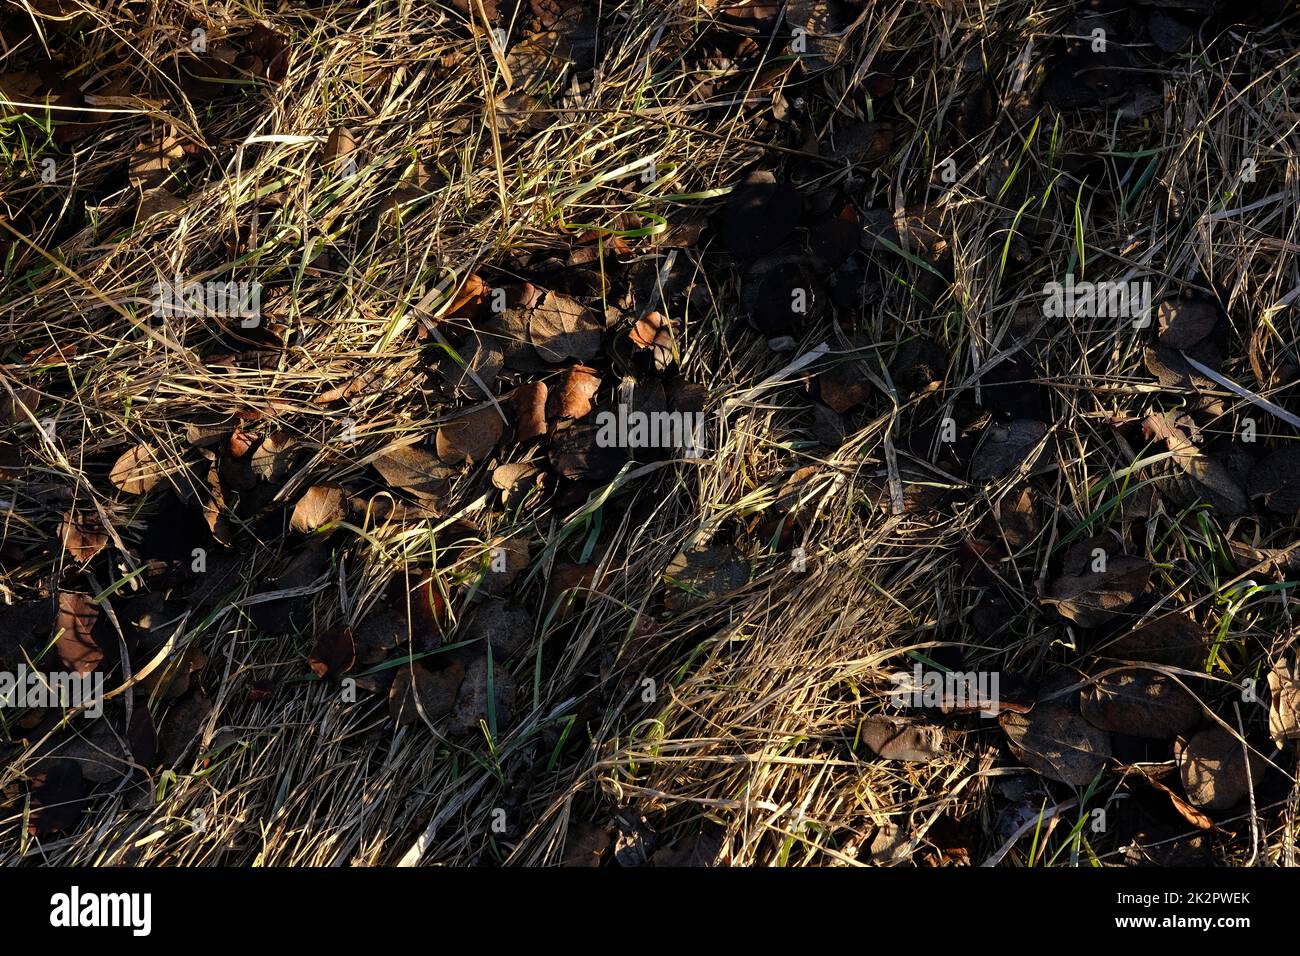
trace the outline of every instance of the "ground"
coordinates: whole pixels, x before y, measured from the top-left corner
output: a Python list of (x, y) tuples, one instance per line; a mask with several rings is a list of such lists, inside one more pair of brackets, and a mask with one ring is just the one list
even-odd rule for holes
[(104, 865), (1286, 865), (1295, 856), (1300, 699), (1289, 581), (1300, 566), (1296, 311), (1300, 19), (1294, 4), (1264, 0), (609, 2), (558, 0), (341, 3), (7, 0), (0, 13), (0, 674), (67, 680), (62, 698), (0, 707), (0, 863)]

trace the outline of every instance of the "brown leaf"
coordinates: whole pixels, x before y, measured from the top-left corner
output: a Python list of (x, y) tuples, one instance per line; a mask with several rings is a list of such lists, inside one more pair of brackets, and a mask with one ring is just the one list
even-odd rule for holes
[(1159, 330), (1158, 341), (1161, 346), (1172, 349), (1190, 349), (1209, 336), (1218, 320), (1218, 311), (1215, 305), (1206, 301), (1181, 299), (1163, 301), (1157, 308), (1156, 313)]
[(1171, 455), (1171, 459), (1198, 487), (1201, 494), (1219, 513), (1228, 518), (1240, 516), (1249, 510), (1249, 501), (1246, 494), (1224, 464), (1206, 456), (1187, 438), (1184, 432), (1163, 414), (1152, 414), (1144, 421), (1143, 432), (1150, 439), (1163, 439)]
[(493, 690), (492, 696), (493, 706), (489, 709), (488, 672), (487, 655), (477, 658), (468, 666), (453, 709), (448, 729), (450, 733), (478, 732), (481, 722), (486, 722), (490, 729), (494, 723), (497, 734), (509, 729), (516, 690), (515, 681), (504, 668), (494, 664), (491, 671)]
[(196, 744), (201, 742), (201, 734), (213, 710), (213, 706), (200, 686), (190, 696), (174, 703), (168, 711), (158, 733), (158, 748), (165, 761), (173, 763), (182, 757)]
[(843, 413), (866, 402), (872, 395), (874, 388), (855, 362), (851, 361), (838, 364), (820, 374), (817, 379), (822, 402), (836, 413)]
[(733, 592), (749, 582), (750, 566), (729, 546), (715, 546), (702, 549), (693, 549), (679, 553), (670, 563), (664, 574), (665, 582), (668, 586), (665, 595), (665, 606), (671, 611), (683, 611)]
[(579, 419), (584, 417), (592, 410), (592, 400), (599, 389), (601, 381), (599, 374), (592, 368), (582, 365), (576, 365), (569, 368), (562, 374), (558, 387), (550, 391), (545, 411), (547, 419), (554, 421), (562, 419)]
[(320, 679), (333, 680), (352, 669), (356, 660), (356, 645), (351, 627), (337, 626), (324, 631), (318, 631), (309, 655), (309, 667)]
[(1077, 692), (1063, 696), (1041, 700), (1026, 714), (1010, 712), (1002, 714), (998, 721), (1007, 736), (1014, 753), (1024, 764), (1050, 779), (1076, 786), (1086, 786), (1103, 770), (1111, 754), (1110, 735), (1083, 720), (1079, 709)]
[(1098, 728), (1145, 738), (1171, 738), (1190, 729), (1201, 717), (1201, 706), (1195, 698), (1169, 677), (1147, 671), (1125, 671), (1106, 676), (1082, 691), (1080, 701), (1081, 711), (1085, 719)]
[(1084, 627), (1096, 627), (1114, 620), (1147, 591), (1152, 570), (1151, 563), (1137, 556), (1118, 553), (1113, 537), (1096, 536), (1080, 542), (1070, 548), (1066, 555), (1062, 573), (1051, 585), (1043, 603), (1052, 604), (1064, 616)]
[(153, 446), (146, 444), (138, 444), (120, 456), (110, 471), (110, 481), (119, 489), (129, 494), (138, 495), (146, 493), (158, 484), (173, 469), (162, 458), (159, 452)]
[(629, 332), (629, 338), (636, 349), (652, 351), (652, 360), (656, 371), (664, 371), (674, 360), (674, 325), (659, 311), (651, 311), (639, 319)]
[(59, 636), (56, 642), (56, 651), (64, 667), (79, 674), (87, 674), (101, 668), (104, 663), (105, 651), (94, 634), (99, 615), (99, 607), (93, 603), (90, 595), (77, 592), (59, 591), (56, 625)]
[(1280, 748), (1285, 740), (1300, 738), (1300, 678), (1293, 669), (1289, 668), (1284, 660), (1279, 658), (1268, 675), (1268, 684), (1270, 692), (1269, 721), (1269, 735)]
[(145, 190), (159, 187), (168, 177), (170, 164), (183, 158), (184, 154), (180, 140), (169, 128), (161, 137), (141, 143), (131, 154), (128, 175), (128, 179), (131, 184)]
[(408, 490), (422, 495), (437, 496), (444, 495), (448, 491), (451, 479), (456, 473), (455, 469), (442, 463), (434, 454), (422, 446), (408, 445), (387, 452), (372, 463), (376, 470), (390, 487)]
[(568, 826), (564, 851), (561, 866), (568, 867), (600, 867), (602, 857), (612, 844), (611, 836), (609, 831), (592, 824), (571, 820)]
[(505, 593), (521, 572), (529, 566), (529, 548), (527, 540), (521, 537), (496, 537), (487, 543), (488, 566), (483, 579), (483, 588), (487, 593), (497, 595)]
[(348, 512), (348, 497), (344, 488), (333, 482), (311, 486), (295, 504), (290, 520), (290, 527), (297, 532), (309, 534), (325, 526), (346, 519)]
[(503, 422), (495, 407), (486, 406), (439, 427), (436, 438), (436, 446), (438, 457), (448, 464), (473, 463), (480, 462), (487, 457), (500, 439), (503, 431)]
[(992, 515), (997, 535), (1005, 540), (1006, 544), (1015, 549), (1027, 548), (1042, 529), (1038, 513), (1035, 489), (1027, 485), (1017, 491), (1013, 491), (995, 501)]
[(480, 642), (491, 645), (495, 660), (508, 661), (531, 643), (534, 629), (534, 619), (523, 606), (492, 598), (479, 607), (466, 625), (465, 640)]
[(936, 726), (911, 723), (886, 717), (872, 717), (864, 720), (860, 729), (861, 739), (874, 754), (886, 760), (928, 762), (943, 757), (943, 730)]
[(82, 511), (72, 509), (65, 513), (60, 528), (60, 538), (66, 550), (78, 562), (85, 563), (94, 558), (107, 544), (109, 540), (97, 511)]
[(1208, 646), (1208, 635), (1204, 627), (1185, 614), (1175, 613), (1153, 620), (1099, 649), (1098, 653), (1117, 659), (1154, 663), (1191, 670), (1199, 669), (1204, 663)]
[(325, 166), (336, 171), (343, 169), (348, 157), (357, 150), (354, 134), (348, 127), (339, 125), (332, 130), (326, 142), (322, 154)]
[(458, 661), (453, 660), (444, 669), (433, 672), (417, 661), (399, 668), (389, 694), (390, 715), (399, 727), (425, 720), (435, 721), (450, 713), (465, 675), (465, 667)]
[(530, 310), (528, 318), (528, 330), (531, 343), (543, 360), (555, 364), (571, 359), (585, 362), (593, 359), (600, 349), (603, 328), (599, 318), (590, 310), (575, 300), (556, 292), (546, 292), (541, 300)]
[[(1210, 810), (1228, 809), (1242, 800), (1248, 792), (1246, 756), (1242, 743), (1225, 729), (1216, 726), (1201, 731), (1191, 737), (1178, 755), (1180, 773), (1185, 793), (1193, 805)], [(1257, 784), (1262, 770), (1252, 755), (1252, 778)]]
[(1254, 465), (1247, 478), (1247, 492), (1251, 498), (1263, 498), (1267, 507), (1274, 512), (1289, 515), (1300, 512), (1300, 447), (1288, 445), (1268, 454)]
[(545, 409), (548, 399), (548, 390), (545, 382), (538, 381), (522, 385), (515, 391), (513, 401), (518, 420), (516, 438), (521, 444), (547, 434), (547, 427)]

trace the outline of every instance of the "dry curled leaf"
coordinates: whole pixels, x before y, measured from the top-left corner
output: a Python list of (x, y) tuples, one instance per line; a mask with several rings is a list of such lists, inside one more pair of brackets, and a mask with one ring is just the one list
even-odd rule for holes
[(422, 446), (408, 445), (387, 451), (372, 463), (376, 470), (390, 487), (411, 491), (421, 495), (438, 496), (445, 494), (456, 472), (454, 468), (444, 464), (431, 452)]
[(937, 726), (920, 724), (884, 717), (871, 717), (863, 721), (860, 731), (861, 739), (872, 752), (883, 759), (916, 762), (928, 762), (943, 757), (943, 730)]
[(1147, 591), (1152, 571), (1150, 562), (1137, 556), (1120, 553), (1114, 539), (1106, 536), (1096, 536), (1078, 542), (1067, 551), (1060, 576), (1053, 581), (1044, 602), (1055, 606), (1059, 613), (1083, 627), (1096, 627), (1114, 620)]
[[(1247, 760), (1244, 747), (1235, 735), (1218, 726), (1199, 731), (1189, 739), (1178, 755), (1180, 775), (1187, 798), (1195, 806), (1209, 810), (1221, 810), (1230, 808), (1242, 800), (1248, 792)], [(1251, 771), (1252, 778), (1257, 784), (1262, 769), (1252, 756)]]
[(599, 389), (601, 380), (599, 374), (592, 368), (581, 365), (575, 365), (565, 370), (556, 388), (550, 391), (545, 410), (546, 418), (551, 421), (583, 418), (592, 410), (592, 401)]
[(67, 552), (77, 561), (83, 563), (90, 561), (106, 546), (109, 540), (97, 511), (82, 511), (72, 508), (63, 517), (60, 528), (60, 538)]
[(971, 461), (970, 476), (972, 481), (991, 481), (1021, 469), (1027, 470), (1033, 467), (1040, 452), (1041, 445), (1048, 432), (1048, 425), (1034, 420), (1016, 420), (1005, 426), (991, 425)]
[(56, 652), (65, 669), (80, 674), (87, 674), (106, 667), (106, 651), (95, 632), (100, 612), (90, 595), (78, 592), (60, 591), (58, 595)]
[(1157, 307), (1156, 314), (1159, 331), (1158, 341), (1162, 346), (1172, 349), (1190, 349), (1209, 336), (1218, 320), (1218, 309), (1211, 303), (1199, 300), (1177, 299), (1164, 301)]
[(399, 668), (389, 694), (390, 715), (399, 727), (425, 720), (432, 722), (446, 716), (455, 704), (457, 694), (465, 676), (465, 669), (459, 661), (454, 660), (441, 670), (431, 671), (418, 661)]

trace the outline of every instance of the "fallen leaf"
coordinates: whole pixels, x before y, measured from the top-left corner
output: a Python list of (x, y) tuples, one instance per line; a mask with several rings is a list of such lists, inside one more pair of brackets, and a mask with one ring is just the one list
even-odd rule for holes
[(388, 486), (434, 497), (446, 494), (456, 470), (440, 461), (438, 457), (424, 447), (416, 445), (407, 445), (388, 451), (371, 463)]
[(131, 184), (145, 190), (160, 187), (168, 177), (170, 164), (183, 158), (184, 154), (180, 139), (169, 129), (161, 137), (141, 143), (131, 154), (129, 164), (128, 179)]
[(482, 461), (490, 453), (502, 436), (503, 422), (495, 407), (486, 406), (439, 427), (436, 438), (437, 457), (450, 464), (459, 464), (467, 461), (472, 464)]
[(337, 626), (323, 631), (318, 631), (309, 655), (309, 667), (320, 679), (333, 680), (352, 669), (356, 659), (356, 645), (351, 627)]
[(1208, 648), (1208, 635), (1204, 627), (1185, 614), (1177, 613), (1150, 621), (1100, 649), (1099, 654), (1118, 659), (1153, 663), (1197, 671), (1204, 663)]
[(1016, 420), (1005, 426), (990, 425), (971, 462), (970, 475), (972, 481), (990, 481), (1007, 475), (1015, 471), (1032, 469), (1041, 452), (1040, 445), (1048, 433), (1048, 426), (1042, 422), (1034, 420)]
[(1161, 302), (1157, 308), (1156, 315), (1159, 330), (1158, 341), (1164, 347), (1181, 350), (1190, 349), (1209, 336), (1218, 320), (1218, 309), (1213, 303), (1199, 300), (1176, 299)]
[(1016, 756), (1027, 766), (1050, 779), (1076, 786), (1086, 786), (1103, 770), (1111, 754), (1110, 734), (1089, 724), (1079, 712), (1078, 692), (1041, 700), (1026, 714), (1010, 712), (1001, 715), (999, 722)]
[(802, 213), (803, 205), (799, 191), (786, 182), (778, 184), (770, 173), (756, 173), (745, 184), (733, 192), (724, 209), (721, 232), (724, 244), (735, 255), (751, 259), (772, 252), (793, 232)]
[(603, 328), (596, 314), (575, 300), (555, 292), (545, 292), (543, 298), (528, 313), (528, 331), (531, 344), (544, 361), (556, 364), (572, 359), (585, 363), (595, 357), (600, 348)]
[(1148, 33), (1156, 47), (1166, 53), (1178, 53), (1190, 46), (1194, 35), (1193, 30), (1174, 15), (1161, 9), (1152, 10), (1147, 26)]
[(458, 661), (453, 660), (441, 670), (431, 671), (418, 661), (399, 668), (389, 694), (390, 714), (398, 727), (409, 725), (425, 719), (431, 722), (440, 719), (450, 713), (456, 701), (457, 695), (465, 676), (465, 667)]
[(1151, 439), (1163, 439), (1173, 461), (1195, 485), (1198, 495), (1208, 501), (1215, 510), (1227, 518), (1242, 516), (1249, 510), (1249, 501), (1246, 494), (1226, 466), (1220, 462), (1205, 455), (1187, 438), (1186, 434), (1163, 414), (1152, 414), (1143, 423), (1144, 434)]
[(668, 368), (674, 360), (674, 333), (673, 324), (659, 311), (650, 311), (635, 323), (629, 333), (629, 338), (637, 350), (650, 350), (654, 369), (661, 372)]
[(140, 495), (149, 491), (173, 470), (174, 466), (165, 463), (156, 448), (147, 444), (138, 444), (120, 456), (110, 471), (110, 481), (119, 489), (129, 494)]
[(1201, 707), (1197, 700), (1168, 676), (1146, 671), (1124, 671), (1106, 676), (1082, 691), (1080, 701), (1082, 715), (1092, 725), (1101, 729), (1146, 738), (1171, 738), (1190, 729), (1201, 717)]
[[(1189, 801), (1195, 806), (1209, 810), (1223, 810), (1234, 806), (1246, 796), (1248, 789), (1246, 756), (1241, 742), (1225, 729), (1216, 726), (1198, 732), (1189, 739), (1178, 756), (1179, 769), (1184, 790)], [(1252, 756), (1253, 779), (1257, 784), (1262, 769)]]
[(874, 754), (886, 760), (928, 762), (943, 757), (943, 730), (936, 726), (919, 724), (883, 717), (872, 717), (863, 721), (860, 730), (861, 739)]
[(60, 591), (58, 595), (58, 607), (55, 627), (58, 635), (55, 647), (60, 660), (65, 668), (80, 674), (87, 674), (108, 666), (105, 662), (106, 652), (94, 632), (100, 612), (90, 595), (78, 592)]
[(67, 833), (75, 828), (88, 804), (86, 786), (81, 767), (75, 760), (61, 759), (53, 762), (46, 770), (33, 774), (32, 780), (31, 799), (33, 810), (29, 825), (29, 832), (35, 835), (46, 836), (55, 833)]
[(604, 853), (610, 848), (612, 840), (609, 831), (591, 824), (571, 820), (568, 825), (561, 867), (599, 867)]
[(592, 410), (592, 401), (599, 389), (601, 381), (600, 376), (594, 369), (581, 365), (575, 365), (565, 370), (560, 379), (558, 386), (550, 391), (545, 410), (546, 418), (552, 421), (563, 419), (582, 419)]
[(109, 539), (103, 528), (102, 522), (97, 511), (81, 511), (73, 509), (65, 513), (60, 528), (60, 538), (67, 552), (78, 562), (85, 563), (94, 558), (107, 544)]
[(311, 486), (295, 504), (290, 520), (290, 527), (297, 532), (308, 534), (326, 526), (345, 519), (348, 513), (348, 495), (343, 487), (333, 482)]
[(1096, 627), (1114, 620), (1147, 591), (1152, 570), (1151, 563), (1137, 556), (1119, 553), (1114, 540), (1105, 536), (1097, 536), (1077, 543), (1067, 552), (1062, 574), (1052, 582), (1044, 602), (1055, 606), (1059, 613), (1083, 627)]
[(727, 545), (682, 551), (670, 563), (663, 576), (668, 586), (665, 596), (665, 606), (671, 611), (684, 611), (737, 590), (749, 582), (750, 566)]
[[(486, 723), (490, 729), (499, 734), (509, 729), (516, 690), (515, 681), (503, 667), (493, 664), (491, 671), (492, 692), (489, 696), (489, 673), (487, 656), (475, 659), (466, 669), (465, 677), (459, 689), (448, 728), (450, 733), (479, 732), (481, 724)], [(489, 698), (494, 703), (489, 708)]]
[(513, 402), (518, 420), (516, 431), (516, 440), (523, 443), (545, 435), (547, 431), (547, 426), (545, 409), (548, 401), (548, 389), (543, 381), (522, 384), (515, 392)]
[(866, 402), (874, 392), (874, 387), (859, 368), (856, 362), (850, 361), (835, 365), (820, 374), (817, 378), (821, 400), (828, 407), (836, 413), (844, 413)]
[(1277, 745), (1282, 748), (1285, 740), (1300, 738), (1300, 678), (1280, 657), (1268, 674), (1268, 684), (1270, 693), (1269, 716), (1269, 734)]
[(1288, 445), (1266, 455), (1254, 465), (1247, 478), (1247, 492), (1250, 498), (1262, 498), (1269, 509), (1280, 514), (1290, 515), (1300, 512), (1300, 447)]
[(189, 752), (194, 745), (201, 742), (200, 736), (213, 710), (213, 706), (201, 688), (196, 688), (190, 696), (174, 703), (168, 711), (158, 734), (158, 749), (167, 763), (173, 764)]
[(465, 640), (490, 644), (495, 660), (508, 661), (531, 643), (534, 629), (534, 620), (527, 610), (519, 605), (497, 599), (493, 599), (486, 602), (477, 609), (466, 625)]

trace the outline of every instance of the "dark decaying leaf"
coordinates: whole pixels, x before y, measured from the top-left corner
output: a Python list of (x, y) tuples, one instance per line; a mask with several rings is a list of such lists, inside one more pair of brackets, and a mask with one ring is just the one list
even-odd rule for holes
[(750, 566), (730, 548), (723, 545), (681, 552), (670, 563), (663, 576), (668, 586), (665, 596), (665, 606), (674, 611), (686, 610), (734, 591), (749, 582)]
[(1157, 48), (1166, 53), (1175, 53), (1180, 52), (1190, 46), (1194, 35), (1192, 28), (1179, 19), (1174, 14), (1161, 9), (1152, 10), (1147, 26), (1148, 33)]
[(336, 626), (318, 632), (309, 654), (309, 667), (317, 677), (327, 680), (333, 680), (352, 669), (356, 660), (356, 644), (351, 627)]
[(1157, 307), (1156, 314), (1159, 331), (1158, 340), (1161, 345), (1171, 349), (1190, 349), (1209, 336), (1218, 320), (1218, 311), (1215, 305), (1207, 301), (1188, 299), (1165, 300)]
[(1089, 724), (1080, 713), (1078, 692), (1049, 698), (1055, 683), (1043, 692), (1046, 699), (1042, 699), (1026, 714), (1012, 712), (1004, 713), (999, 720), (1014, 753), (1024, 764), (1050, 779), (1076, 786), (1086, 786), (1102, 771), (1111, 755), (1110, 734)]
[(612, 844), (610, 831), (585, 822), (571, 820), (568, 826), (561, 866), (578, 868), (599, 867), (603, 856)]
[(1048, 426), (1042, 422), (1034, 420), (1016, 420), (1005, 426), (991, 425), (971, 461), (970, 476), (972, 481), (990, 481), (1007, 475), (1018, 470), (1032, 468), (1040, 452), (1040, 447), (1048, 432)]
[[(515, 681), (505, 669), (494, 663), (489, 672), (487, 656), (475, 658), (467, 668), (451, 713), (449, 732), (456, 733), (471, 731), (477, 733), (484, 722), (492, 729), (493, 723), (498, 734), (510, 728), (516, 691)], [(489, 681), (493, 689), (489, 695)]]
[(399, 728), (425, 719), (434, 722), (450, 713), (465, 675), (465, 669), (459, 661), (454, 660), (441, 670), (431, 671), (418, 661), (399, 667), (389, 694), (390, 713)]
[(1115, 673), (1100, 679), (1081, 693), (1081, 712), (1089, 722), (1100, 729), (1147, 738), (1171, 738), (1191, 728), (1201, 716), (1201, 707), (1195, 698), (1168, 676), (1142, 670)]
[[(1194, 385), (1203, 388), (1218, 388), (1217, 384), (1193, 368), (1178, 350), (1161, 345), (1144, 350), (1144, 362), (1149, 372), (1157, 378), (1163, 386), (1187, 390)], [(1212, 340), (1207, 339), (1186, 350), (1187, 355), (1216, 372), (1220, 369), (1223, 359), (1222, 352)]]
[(1258, 461), (1251, 470), (1247, 479), (1247, 492), (1251, 498), (1262, 498), (1266, 506), (1274, 512), (1290, 515), (1300, 512), (1300, 446), (1288, 445), (1270, 453)]
[(69, 759), (60, 759), (52, 762), (48, 768), (33, 775), (32, 780), (31, 801), (33, 809), (30, 821), (30, 830), (34, 835), (45, 836), (55, 833), (66, 833), (74, 829), (87, 805), (87, 790), (81, 767), (77, 761)]
[(732, 194), (724, 211), (721, 230), (724, 244), (733, 254), (745, 258), (752, 258), (772, 252), (792, 233), (799, 220), (803, 207), (802, 199), (797, 189), (787, 183), (777, 183), (770, 173), (756, 173)]
[(835, 365), (820, 374), (817, 379), (822, 402), (835, 412), (842, 413), (866, 402), (872, 395), (874, 387), (854, 360)]
[(1208, 648), (1208, 634), (1203, 626), (1185, 614), (1175, 613), (1151, 621), (1098, 649), (1098, 653), (1109, 658), (1152, 663), (1192, 670), (1198, 670), (1204, 663)]
[(495, 660), (508, 661), (530, 643), (533, 635), (534, 621), (528, 611), (520, 605), (497, 599), (491, 599), (478, 608), (466, 626), (465, 640), (481, 642), (482, 646), (490, 643)]

